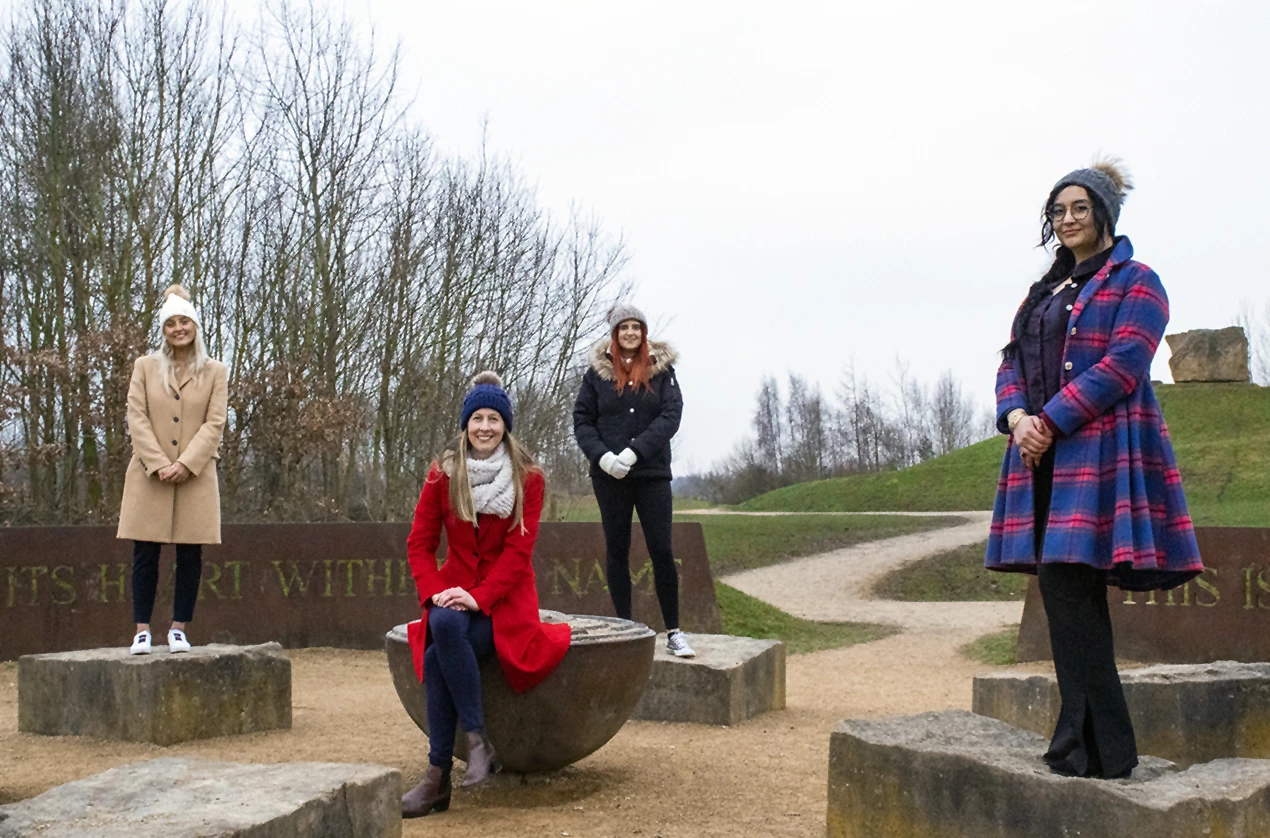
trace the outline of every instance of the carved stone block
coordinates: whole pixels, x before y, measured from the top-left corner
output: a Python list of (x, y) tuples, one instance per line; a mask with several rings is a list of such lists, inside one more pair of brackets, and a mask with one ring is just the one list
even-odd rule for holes
[(23, 656), (18, 662), (19, 730), (46, 735), (79, 735), (169, 745), (188, 740), (292, 727), (290, 662), (278, 643), (255, 646), (194, 646), (189, 653), (171, 655), (163, 645), (147, 656), (132, 656), (122, 647)]
[(400, 812), (401, 776), (395, 769), (375, 765), (318, 763), (242, 764), (183, 758), (164, 758), (124, 766), (57, 787), (31, 799), (0, 807), (0, 838), (85, 838), (169, 838), (174, 835), (207, 838), (272, 838), (284, 836), (321, 836), (325, 838), (400, 838), (403, 829)]
[(735, 724), (765, 712), (784, 708), (786, 703), (786, 649), (782, 642), (725, 635), (692, 634), (687, 637), (697, 656), (693, 658), (677, 658), (666, 651), (664, 636), (659, 637), (651, 678), (633, 717), (637, 719), (721, 725)]

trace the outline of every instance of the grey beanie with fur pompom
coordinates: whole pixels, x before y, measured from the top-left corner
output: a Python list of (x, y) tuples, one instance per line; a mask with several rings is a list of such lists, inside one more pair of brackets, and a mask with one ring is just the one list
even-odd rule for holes
[(619, 302), (610, 309), (607, 316), (607, 321), (610, 331), (614, 330), (623, 322), (627, 320), (636, 320), (641, 323), (646, 334), (648, 330), (647, 321), (643, 313), (635, 305), (625, 302)]
[(1102, 160), (1094, 163), (1092, 167), (1075, 170), (1059, 180), (1051, 192), (1056, 195), (1063, 187), (1074, 185), (1083, 187), (1098, 198), (1108, 211), (1112, 229), (1116, 226), (1122, 205), (1128, 192), (1133, 189), (1133, 183), (1118, 160)]

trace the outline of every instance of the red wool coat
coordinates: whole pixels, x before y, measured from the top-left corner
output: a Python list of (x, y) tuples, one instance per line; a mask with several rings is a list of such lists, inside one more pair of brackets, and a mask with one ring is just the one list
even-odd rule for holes
[[(485, 514), (478, 515), (479, 527), (458, 518), (449, 507), (449, 477), (434, 465), (425, 481), (407, 542), (408, 559), (423, 607), (435, 594), (452, 587), (464, 587), (492, 621), (495, 651), (510, 687), (517, 692), (529, 690), (551, 673), (569, 649), (571, 633), (569, 625), (541, 623), (532, 556), (543, 504), (544, 479), (541, 473), (531, 472), (525, 476), (523, 528), (512, 523), (512, 519)], [(423, 621), (409, 624), (408, 633), (417, 675), (423, 681), (423, 657), (429, 638), (425, 606)], [(447, 540), (447, 553), (439, 569), (435, 557), (443, 529)]]

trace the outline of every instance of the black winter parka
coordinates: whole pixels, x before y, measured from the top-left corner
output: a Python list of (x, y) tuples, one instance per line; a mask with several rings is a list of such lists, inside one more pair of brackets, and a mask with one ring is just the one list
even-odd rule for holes
[(590, 367), (584, 376), (573, 413), (575, 439), (591, 463), (591, 477), (608, 476), (599, 466), (599, 461), (606, 452), (617, 454), (629, 446), (639, 458), (625, 479), (671, 479), (671, 439), (678, 430), (682, 413), (682, 398), (673, 364), (678, 357), (668, 344), (649, 341), (649, 350), (654, 364), (649, 390), (637, 392), (629, 385), (623, 393), (617, 393), (613, 363), (608, 351), (610, 340), (605, 338), (593, 345), (589, 354)]

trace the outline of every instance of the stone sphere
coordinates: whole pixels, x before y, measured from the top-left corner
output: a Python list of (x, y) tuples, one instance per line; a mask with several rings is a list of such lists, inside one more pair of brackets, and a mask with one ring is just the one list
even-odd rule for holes
[[(612, 617), (564, 614), (541, 610), (542, 621), (571, 625), (571, 647), (555, 670), (535, 688), (516, 695), (507, 684), (495, 655), (481, 662), (482, 696), (487, 734), (507, 771), (526, 772), (555, 770), (583, 759), (607, 743), (627, 721), (646, 688), (652, 668), (656, 634), (643, 624)], [(429, 729), (424, 688), (416, 676), (407, 637), (407, 628), (403, 623), (386, 634), (386, 650), (392, 677), (400, 700), (415, 723), (427, 734)], [(466, 742), (461, 730), (455, 741), (455, 756), (466, 759)]]

